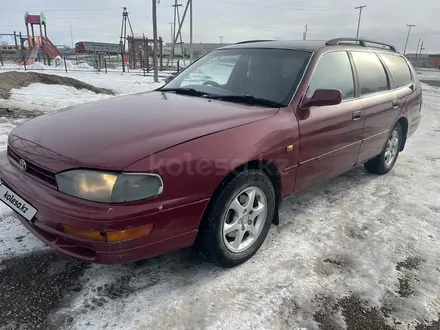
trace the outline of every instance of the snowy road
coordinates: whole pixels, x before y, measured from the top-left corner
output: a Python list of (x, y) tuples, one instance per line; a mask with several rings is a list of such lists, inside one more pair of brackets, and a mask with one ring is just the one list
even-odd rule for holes
[(120, 266), (89, 265), (55, 254), (26, 232), (4, 205), (0, 207), (0, 293), (0, 326), (51, 329), (306, 329), (417, 329), (440, 329), (440, 277), (440, 184), (439, 178), (440, 155), (440, 89), (424, 85), (424, 101), (423, 118), (420, 128), (408, 142), (395, 167), (387, 176), (369, 175), (360, 167), (300, 195), (289, 198), (282, 205), (280, 226), (273, 226), (261, 251), (248, 262), (234, 269), (224, 270), (203, 261), (189, 249), (135, 264)]

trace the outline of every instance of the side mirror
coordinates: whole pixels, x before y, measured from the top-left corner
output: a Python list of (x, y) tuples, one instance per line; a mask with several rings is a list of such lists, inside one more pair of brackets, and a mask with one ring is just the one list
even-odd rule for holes
[(302, 103), (302, 108), (308, 108), (314, 106), (327, 106), (340, 104), (342, 100), (342, 94), (340, 90), (336, 89), (317, 89), (311, 98), (305, 96)]

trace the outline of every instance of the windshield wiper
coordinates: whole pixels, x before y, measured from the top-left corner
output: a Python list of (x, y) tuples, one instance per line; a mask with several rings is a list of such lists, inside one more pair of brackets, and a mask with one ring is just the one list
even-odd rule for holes
[(203, 97), (211, 99), (215, 99), (232, 102), (243, 103), (254, 105), (258, 105), (277, 108), (284, 107), (284, 105), (278, 102), (262, 98), (258, 98), (251, 95), (223, 95), (209, 94), (205, 94)]
[(193, 88), (163, 88), (158, 90), (158, 91), (163, 92), (174, 92), (177, 94), (187, 95), (194, 96), (201, 96), (206, 95), (206, 93), (201, 91), (199, 91)]

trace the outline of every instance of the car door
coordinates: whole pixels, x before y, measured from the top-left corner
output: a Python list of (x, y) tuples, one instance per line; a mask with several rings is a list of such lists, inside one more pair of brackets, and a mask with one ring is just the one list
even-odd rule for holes
[(391, 79), (383, 64), (375, 52), (361, 51), (352, 51), (351, 54), (358, 79), (360, 97), (363, 107), (363, 122), (364, 124), (362, 138), (362, 142), (357, 163), (362, 163), (372, 158), (381, 153), (389, 134), (390, 130), (398, 118), (399, 106), (397, 95), (395, 90), (391, 88)]
[(362, 136), (362, 104), (356, 97), (353, 69), (351, 61), (346, 51), (332, 51), (323, 54), (318, 61), (311, 76), (307, 93), (309, 97), (318, 89), (339, 89), (342, 93), (342, 101), (339, 105), (312, 107), (306, 109), (300, 108), (296, 110), (299, 123), (299, 163), (295, 191), (303, 190), (322, 181), (338, 175), (350, 169), (356, 164)]
[(406, 59), (400, 54), (384, 53), (379, 55), (388, 69), (391, 76), (393, 84), (392, 87), (396, 89), (396, 96), (399, 103), (400, 113), (400, 117), (405, 117), (408, 121), (407, 133), (409, 137), (417, 127), (421, 118), (421, 112), (420, 114), (422, 100), (421, 95), (421, 88), (413, 71), (410, 67), (410, 65)]

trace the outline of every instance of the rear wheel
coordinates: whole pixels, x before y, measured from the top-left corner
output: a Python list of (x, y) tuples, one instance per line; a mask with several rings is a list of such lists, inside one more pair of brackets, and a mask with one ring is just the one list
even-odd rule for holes
[(389, 136), (387, 140), (384, 148), (381, 154), (372, 159), (364, 164), (365, 167), (369, 172), (377, 174), (384, 174), (390, 171), (394, 166), (397, 160), (400, 151), (400, 147), (402, 142), (402, 128), (400, 123), (396, 123)]
[(248, 170), (240, 173), (230, 182), (225, 186), (217, 197), (214, 205), (202, 224), (199, 234), (199, 242), (198, 247), (201, 253), (205, 255), (216, 263), (224, 267), (232, 267), (247, 261), (256, 253), (263, 243), (269, 231), (275, 211), (275, 192), (270, 180), (264, 173), (256, 170)]

